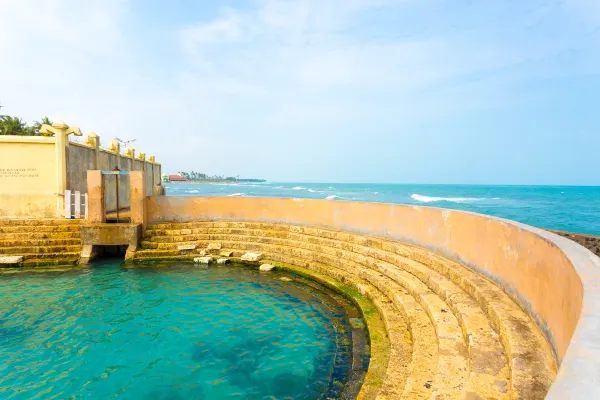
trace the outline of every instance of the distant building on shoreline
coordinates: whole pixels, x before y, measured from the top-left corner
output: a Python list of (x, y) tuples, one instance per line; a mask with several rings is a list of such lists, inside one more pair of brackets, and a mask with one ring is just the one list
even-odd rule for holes
[(168, 175), (168, 181), (171, 182), (185, 182), (189, 180), (185, 177), (177, 174), (173, 175), (169, 174), (171, 175)]

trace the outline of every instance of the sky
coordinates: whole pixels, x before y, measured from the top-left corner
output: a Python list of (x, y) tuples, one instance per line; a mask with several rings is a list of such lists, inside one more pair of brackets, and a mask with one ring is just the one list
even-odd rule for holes
[(98, 134), (106, 147), (112, 138), (135, 139), (135, 150), (155, 155), (165, 172), (190, 171), (267, 179), (271, 181), (600, 185), (600, 0), (513, 0), (491, 1), (459, 0), (294, 0), (198, 1), (120, 0), (0, 0), (0, 112), (33, 121), (45, 116)]

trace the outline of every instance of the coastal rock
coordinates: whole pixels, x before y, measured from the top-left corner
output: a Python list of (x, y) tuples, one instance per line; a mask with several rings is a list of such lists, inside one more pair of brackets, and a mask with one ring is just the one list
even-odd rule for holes
[(201, 256), (206, 256), (207, 254), (206, 250), (200, 250), (199, 252), (198, 250), (198, 255)]
[(232, 257), (233, 255), (233, 251), (225, 250), (224, 250), (220, 252), (220, 256), (223, 257)]
[(243, 255), (242, 255), (241, 259), (242, 261), (257, 262), (261, 260), (262, 260), (263, 256), (261, 253), (258, 253), (248, 252)]
[(177, 247), (178, 251), (187, 251), (196, 249), (196, 245), (194, 244), (189, 244), (185, 245), (178, 245)]
[(217, 264), (225, 264), (230, 263), (230, 260), (227, 258), (220, 258), (218, 259), (217, 260)]
[(280, 280), (288, 282), (291, 282), (292, 280), (291, 278), (287, 277), (281, 277)]
[(273, 265), (269, 264), (262, 264), (259, 268), (260, 271), (265, 272), (271, 271), (274, 267)]
[(204, 256), (206, 257), (198, 257), (194, 258), (194, 262), (197, 263), (206, 264), (211, 264), (209, 263), (213, 262), (213, 258), (209, 256)]

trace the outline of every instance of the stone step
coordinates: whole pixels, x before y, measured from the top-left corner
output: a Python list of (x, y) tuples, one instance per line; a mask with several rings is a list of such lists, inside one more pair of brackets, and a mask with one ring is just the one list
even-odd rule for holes
[(69, 246), (71, 245), (80, 246), (82, 241), (78, 238), (64, 239), (55, 239), (51, 238), (45, 239), (28, 239), (22, 238), (24, 239), (0, 240), (0, 249), (4, 247), (16, 247), (49, 246)]
[(8, 218), (0, 218), (0, 227), (13, 226), (47, 226), (70, 225), (76, 225), (78, 226), (85, 222), (84, 220), (80, 219), (68, 219), (64, 218), (60, 219), (44, 219), (16, 218), (12, 219)]
[(78, 262), (79, 258), (67, 257), (63, 257), (65, 258), (48, 259), (32, 258), (24, 260), (23, 267), (27, 267), (29, 268), (36, 267), (61, 266), (70, 267), (75, 266)]
[(77, 231), (67, 232), (39, 232), (35, 231), (26, 233), (0, 233), (0, 241), (27, 240), (60, 239), (80, 239), (80, 233), (78, 229)]
[(28, 260), (32, 259), (55, 260), (69, 260), (78, 259), (80, 255), (80, 252), (63, 252), (59, 253), (26, 253), (18, 254), (24, 257), (26, 264)]
[(385, 378), (382, 383), (378, 398), (400, 398), (408, 376), (411, 374), (410, 365), (412, 344), (407, 325), (394, 305), (384, 294), (367, 282), (351, 274), (328, 265), (295, 257), (286, 256), (278, 253), (268, 253), (267, 257), (274, 262), (281, 262), (301, 266), (319, 273), (330, 276), (339, 281), (352, 286), (363, 295), (370, 299), (378, 310), (384, 323), (389, 339), (390, 347)]
[(409, 293), (396, 283), (393, 282), (389, 284), (378, 286), (379, 290), (383, 292), (402, 313), (407, 322), (412, 342), (412, 350), (410, 372), (407, 378), (402, 397), (408, 399), (430, 399), (434, 388), (432, 377), (436, 376), (438, 365), (438, 346), (436, 333), (432, 322), (419, 303)]
[(62, 225), (18, 225), (14, 226), (10, 225), (4, 226), (0, 226), (0, 234), (5, 233), (46, 233), (69, 232), (79, 232), (81, 227), (77, 224), (64, 224)]
[[(432, 385), (434, 398), (455, 398), (460, 396), (469, 379), (469, 374), (466, 345), (461, 329), (456, 318), (448, 309), (444, 302), (423, 285), (419, 289), (419, 293), (410, 293), (425, 307), (437, 334), (437, 344), (439, 348), (438, 363)], [(357, 263), (339, 257), (326, 255), (294, 246), (285, 246), (262, 244), (260, 249), (263, 253), (267, 252), (271, 253), (275, 247), (277, 253), (295, 256), (305, 259), (311, 259), (344, 270), (349, 274), (356, 274), (380, 289), (395, 284), (388, 277), (363, 267)], [(428, 379), (433, 379), (430, 375)]]
[[(539, 398), (547, 389), (555, 373), (556, 366), (548, 345), (534, 323), (512, 299), (490, 281), (456, 263), (452, 262), (423, 249), (394, 241), (357, 235), (351, 233), (315, 228), (297, 227), (282, 225), (276, 226), (260, 223), (236, 223), (233, 228), (226, 223), (220, 222), (216, 228), (214, 223), (206, 224), (192, 235), (206, 235), (207, 229), (211, 234), (200, 237), (210, 240), (221, 239), (217, 235), (226, 232), (227, 236), (243, 234), (238, 239), (249, 240), (247, 236), (258, 236), (258, 243), (278, 243), (269, 238), (292, 238), (297, 240), (294, 246), (306, 247), (306, 242), (317, 245), (314, 249), (332, 254), (340, 249), (369, 255), (358, 260), (383, 259), (415, 275), (446, 302), (458, 317), (465, 335), (469, 340), (469, 354), (472, 368), (482, 364), (481, 360), (498, 359), (499, 349), (493, 335), (476, 335), (478, 325), (484, 325), (483, 331), (495, 333), (489, 328), (490, 324), (500, 331), (503, 345), (509, 350), (512, 370), (512, 391), (529, 398)], [(489, 388), (489, 377), (494, 375), (487, 366), (471, 371), (471, 375), (480, 374), (480, 383)], [(532, 362), (525, 362), (526, 352), (533, 348), (539, 349)], [(151, 236), (147, 241), (154, 244), (167, 242), (161, 237)], [(233, 247), (260, 250), (255, 242)], [(502, 396), (502, 380), (497, 393), (483, 396), (497, 398)], [(518, 329), (524, 327), (526, 333), (523, 339)], [(334, 238), (334, 241), (323, 242), (324, 237)], [(490, 323), (482, 309), (492, 316)], [(487, 353), (479, 351), (487, 347), (493, 350)], [(456, 294), (457, 287), (468, 292)], [(257, 228), (266, 226), (272, 228), (262, 231)], [(469, 279), (464, 279), (464, 271), (470, 274)], [(483, 387), (474, 389), (480, 393), (484, 393)], [(323, 244), (334, 247), (334, 249), (326, 249)], [(505, 370), (501, 365), (492, 369)], [(241, 229), (245, 226), (255, 232)], [(159, 251), (168, 254), (168, 249)], [(162, 230), (153, 230), (156, 234)], [(341, 253), (347, 257), (349, 253)], [(482, 280), (486, 283), (480, 286)]]
[(26, 253), (45, 254), (49, 254), (60, 253), (58, 254), (73, 252), (81, 252), (81, 246), (75, 245), (71, 245), (69, 246), (35, 246), (13, 247), (4, 247), (0, 246), (0, 254), (7, 254), (20, 255)]
[[(439, 340), (437, 345), (433, 342), (435, 347), (440, 347), (440, 356), (433, 360), (440, 365), (428, 365), (419, 358), (413, 362), (421, 367), (414, 369), (416, 376), (411, 373), (409, 380), (412, 384), (410, 391), (416, 393), (414, 382), (422, 382), (424, 388), (433, 390), (434, 394), (438, 396), (458, 396), (468, 382), (469, 376), (466, 346), (461, 329), (451, 312), (436, 311), (439, 313), (433, 323), (435, 327), (434, 332), (438, 332)], [(395, 283), (382, 274), (377, 274), (373, 271), (363, 272), (367, 269), (356, 265), (349, 266), (353, 262), (341, 260), (335, 257), (316, 253), (296, 247), (259, 244), (259, 250), (264, 253), (294, 256), (328, 264), (345, 271), (349, 275), (355, 275), (359, 270), (359, 275), (380, 289), (392, 287)], [(437, 307), (442, 310), (441, 302), (434, 294), (426, 298), (426, 304), (433, 309)], [(429, 371), (434, 370), (438, 374), (428, 374), (420, 375), (423, 369)], [(247, 243), (239, 243), (245, 249), (254, 245)], [(233, 248), (235, 244), (226, 242), (224, 247)], [(165, 254), (165, 251), (158, 250), (154, 254)], [(421, 354), (418, 351), (415, 355)]]
[[(262, 234), (273, 237), (281, 237), (283, 232), (300, 232), (306, 235), (313, 235), (315, 240), (320, 240), (324, 237), (341, 238), (353, 244), (367, 245), (375, 249), (380, 248), (392, 248), (404, 256), (408, 256), (417, 249), (422, 250), (416, 247), (376, 238), (357, 235), (350, 233), (316, 228), (280, 226), (272, 226), (262, 223), (234, 223), (234, 228), (215, 228), (215, 223), (209, 224), (203, 223), (194, 225), (203, 227), (191, 231), (201, 235), (201, 232), (226, 232), (230, 235), (239, 232), (247, 233), (242, 227), (247, 227), (261, 233), (258, 228), (267, 226), (271, 229), (265, 230)], [(539, 362), (545, 367), (532, 375), (542, 388), (547, 386), (548, 379), (544, 376), (553, 376), (556, 366), (547, 343), (531, 320), (512, 299), (502, 293), (501, 289), (490, 283), (500, 294), (503, 299), (502, 303), (508, 303), (510, 308), (520, 316), (518, 319), (527, 324), (528, 330), (533, 334), (532, 339), (546, 350), (540, 352), (544, 360)], [(513, 348), (520, 341), (514, 335), (510, 338), (502, 337), (504, 347)], [(474, 291), (478, 290), (477, 286), (470, 285), (474, 300), (480, 304), (479, 296), (474, 295)], [(216, 240), (221, 237), (210, 234), (210, 240)], [(504, 326), (503, 333), (510, 334), (511, 330)], [(427, 260), (433, 253), (427, 252), (423, 256)], [(226, 223), (220, 222), (219, 227), (230, 226)], [(499, 331), (503, 328), (498, 324), (493, 324)], [(518, 381), (513, 383), (517, 387), (521, 386)], [(460, 279), (459, 275), (449, 278)], [(445, 276), (444, 272), (449, 270), (445, 269), (440, 274)], [(501, 303), (498, 311), (502, 311)], [(511, 314), (503, 314), (508, 318)], [(505, 319), (505, 325), (510, 321)], [(523, 374), (524, 378), (530, 374)], [(289, 237), (289, 233), (283, 235)], [(349, 246), (346, 242), (343, 246)], [(460, 286), (460, 282), (455, 282)], [(496, 320), (501, 319), (496, 316)]]
[(10, 256), (0, 255), (0, 268), (11, 268), (20, 267), (25, 259), (21, 256)]

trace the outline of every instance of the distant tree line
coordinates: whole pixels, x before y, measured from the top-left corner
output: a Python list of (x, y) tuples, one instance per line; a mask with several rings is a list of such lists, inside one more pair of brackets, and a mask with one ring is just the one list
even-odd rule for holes
[(33, 136), (40, 136), (40, 129), (43, 124), (51, 125), (52, 123), (48, 117), (44, 117), (39, 121), (35, 121), (33, 125), (29, 125), (19, 117), (15, 117), (4, 115), (0, 115), (0, 135), (10, 135)]
[(188, 180), (192, 181), (211, 180), (227, 181), (238, 182), (265, 182), (261, 179), (240, 179), (239, 176), (233, 177), (229, 176), (229, 177), (225, 176), (217, 175), (210, 176), (204, 173), (197, 172), (193, 171), (189, 172), (185, 172), (181, 171), (183, 172), (178, 172), (179, 175), (184, 177)]

